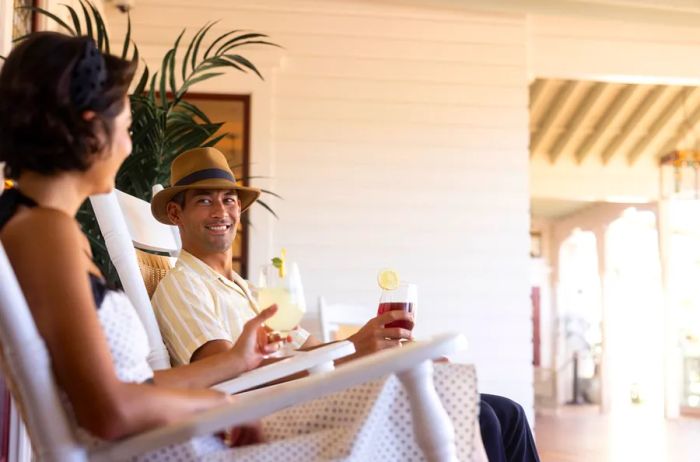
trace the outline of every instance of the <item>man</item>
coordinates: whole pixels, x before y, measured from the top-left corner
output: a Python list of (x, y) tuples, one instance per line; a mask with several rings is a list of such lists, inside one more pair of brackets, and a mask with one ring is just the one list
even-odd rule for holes
[[(241, 215), (257, 198), (260, 193), (257, 189), (238, 186), (223, 154), (212, 148), (201, 148), (186, 152), (177, 157), (171, 167), (171, 186), (155, 194), (152, 203), (152, 213), (159, 222), (178, 226), (182, 243), (182, 250), (176, 265), (159, 284), (152, 300), (165, 342), (176, 364), (187, 364), (230, 349), (240, 334), (246, 321), (254, 316), (259, 310), (246, 282), (232, 270), (232, 246)], [(521, 407), (508, 399), (491, 395), (481, 395), (480, 425), (485, 447), (490, 460), (539, 461), (533, 439)], [(355, 345), (356, 357), (394, 346), (411, 338), (411, 332), (405, 329), (384, 327), (393, 321), (402, 320), (412, 321), (412, 315), (401, 311), (391, 311), (371, 319), (355, 334), (348, 338)], [(312, 347), (321, 344), (301, 328), (293, 332), (291, 342), (295, 348)]]

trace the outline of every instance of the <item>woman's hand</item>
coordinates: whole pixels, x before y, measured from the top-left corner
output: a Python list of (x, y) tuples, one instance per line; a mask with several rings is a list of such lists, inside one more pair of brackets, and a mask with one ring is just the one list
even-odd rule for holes
[(263, 323), (277, 312), (277, 305), (272, 305), (261, 312), (246, 323), (239, 337), (230, 352), (244, 363), (246, 370), (257, 368), (266, 356), (278, 351), (283, 342), (279, 335), (272, 334), (269, 328), (265, 327)]

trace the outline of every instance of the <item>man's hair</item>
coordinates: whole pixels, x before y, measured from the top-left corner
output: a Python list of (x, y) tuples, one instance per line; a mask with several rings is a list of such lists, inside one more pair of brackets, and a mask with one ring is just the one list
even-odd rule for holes
[(169, 202), (173, 202), (179, 205), (181, 209), (185, 209), (186, 195), (187, 190), (182, 190), (174, 195), (170, 200)]

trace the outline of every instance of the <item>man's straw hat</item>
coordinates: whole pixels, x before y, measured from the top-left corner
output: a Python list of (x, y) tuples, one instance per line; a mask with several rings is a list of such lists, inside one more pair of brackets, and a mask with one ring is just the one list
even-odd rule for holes
[(235, 190), (241, 202), (241, 211), (246, 210), (257, 198), (261, 194), (259, 189), (237, 185), (235, 177), (229, 166), (225, 157), (221, 152), (212, 147), (192, 149), (181, 154), (174, 160), (171, 166), (171, 172), (170, 187), (164, 189), (154, 195), (151, 204), (152, 215), (159, 221), (169, 225), (173, 224), (167, 216), (167, 205), (177, 193), (190, 189), (217, 190)]

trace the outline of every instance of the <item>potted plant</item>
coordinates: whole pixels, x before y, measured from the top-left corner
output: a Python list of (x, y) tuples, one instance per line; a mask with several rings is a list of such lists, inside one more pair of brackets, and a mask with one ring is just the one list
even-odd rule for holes
[[(239, 49), (252, 45), (275, 46), (265, 34), (246, 31), (232, 30), (211, 38), (209, 33), (216, 22), (210, 22), (201, 27), (191, 38), (186, 46), (180, 46), (185, 32), (184, 28), (163, 58), (159, 70), (152, 73), (146, 65), (136, 79), (137, 83), (131, 94), (133, 151), (117, 173), (116, 188), (147, 201), (151, 200), (151, 189), (154, 184), (167, 184), (171, 162), (179, 153), (192, 148), (214, 145), (228, 133), (214, 136), (224, 123), (211, 121), (197, 106), (184, 100), (188, 91), (193, 85), (222, 75), (230, 68), (243, 72), (251, 72), (263, 79), (261, 74), (253, 63), (239, 53)], [(115, 54), (104, 20), (95, 6), (87, 0), (80, 0), (80, 10), (64, 5), (72, 19), (67, 22), (48, 10), (37, 7), (28, 8), (54, 21), (69, 34), (91, 36), (101, 51)], [(90, 241), (95, 261), (101, 268), (108, 281), (118, 284), (118, 277), (109, 257), (94, 214), (88, 200), (78, 212), (77, 218)], [(131, 22), (129, 17), (127, 30), (120, 53), (122, 58), (139, 61), (138, 46), (131, 40)], [(257, 200), (260, 205), (276, 216), (268, 204), (262, 200)], [(264, 193), (279, 196), (264, 189)]]

